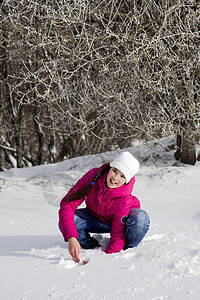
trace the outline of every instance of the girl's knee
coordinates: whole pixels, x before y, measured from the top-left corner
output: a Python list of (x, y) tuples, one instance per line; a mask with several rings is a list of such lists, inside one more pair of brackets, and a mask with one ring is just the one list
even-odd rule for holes
[(133, 222), (136, 223), (140, 223), (140, 224), (142, 223), (146, 225), (149, 225), (150, 223), (150, 218), (146, 211), (145, 211), (141, 209), (132, 209), (130, 212), (129, 217), (128, 215), (127, 225)]
[(140, 208), (139, 214), (139, 218), (140, 218), (146, 222), (144, 223), (148, 222), (146, 223), (150, 223), (150, 218), (146, 211), (145, 211), (141, 209)]

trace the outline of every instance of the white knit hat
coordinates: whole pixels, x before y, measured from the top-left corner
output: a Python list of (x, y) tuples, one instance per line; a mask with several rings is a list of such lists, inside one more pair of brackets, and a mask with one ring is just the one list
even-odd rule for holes
[(139, 171), (140, 167), (139, 161), (130, 153), (128, 152), (122, 152), (119, 156), (114, 159), (110, 164), (110, 166), (116, 168), (120, 171), (122, 172), (126, 179), (126, 183), (130, 182), (130, 181), (135, 174)]

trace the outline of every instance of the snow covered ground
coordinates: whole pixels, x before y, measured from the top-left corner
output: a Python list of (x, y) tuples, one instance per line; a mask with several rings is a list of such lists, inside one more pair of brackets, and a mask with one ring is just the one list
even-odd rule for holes
[(142, 145), (127, 149), (141, 161), (141, 169), (136, 178), (136, 182), (133, 193), (140, 199), (143, 208), (149, 213), (151, 220), (151, 227), (143, 242), (136, 248), (109, 255), (103, 252), (108, 242), (109, 235), (97, 235), (103, 249), (81, 250), (81, 258), (91, 260), (85, 265), (75, 264), (68, 253), (67, 248), (57, 227), (59, 202), (63, 194), (89, 169), (100, 165), (116, 156), (120, 152), (109, 152), (98, 155), (81, 157), (55, 164), (21, 169), (12, 169), (0, 173), (0, 299), (4, 300), (89, 299), (157, 300), (168, 299), (191, 299), (196, 300), (200, 299), (200, 162), (193, 166), (179, 164), (175, 163), (172, 153), (166, 152), (163, 146), (152, 142), (151, 156), (146, 146)]

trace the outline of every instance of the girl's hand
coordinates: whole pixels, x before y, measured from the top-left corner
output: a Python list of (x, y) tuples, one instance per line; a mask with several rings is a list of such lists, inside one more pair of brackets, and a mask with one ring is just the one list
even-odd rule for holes
[(75, 262), (79, 262), (80, 260), (79, 256), (81, 248), (80, 244), (79, 243), (75, 237), (71, 237), (73, 238), (69, 238), (68, 241), (68, 250), (70, 254)]

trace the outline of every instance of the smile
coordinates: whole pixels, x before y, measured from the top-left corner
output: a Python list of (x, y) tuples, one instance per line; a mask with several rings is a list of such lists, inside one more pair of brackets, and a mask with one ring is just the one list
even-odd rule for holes
[(114, 185), (116, 184), (111, 178), (110, 181), (113, 186)]

